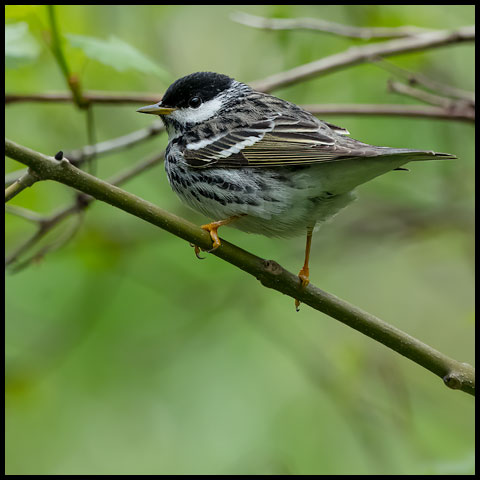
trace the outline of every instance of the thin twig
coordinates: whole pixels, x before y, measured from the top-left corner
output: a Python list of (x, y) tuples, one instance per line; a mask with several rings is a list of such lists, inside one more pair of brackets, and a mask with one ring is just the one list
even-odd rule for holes
[(27, 172), (28, 168), (24, 168), (22, 169), (18, 169), (11, 172), (5, 174), (5, 188), (6, 188), (15, 182), (23, 175)]
[(101, 142), (94, 145), (88, 145), (79, 149), (68, 152), (64, 155), (78, 166), (90, 158), (94, 153), (98, 156), (108, 154), (130, 148), (138, 144), (163, 132), (165, 129), (164, 125), (158, 120), (158, 123), (154, 123), (146, 127), (129, 133), (125, 135)]
[[(81, 213), (94, 201), (93, 197), (83, 194), (79, 194), (71, 205), (64, 207), (55, 213), (47, 217), (38, 215), (34, 212), (27, 211), (30, 218), (27, 218), (27, 214), (20, 207), (16, 207), (13, 211), (9, 209), (9, 213), (16, 214), (37, 223), (38, 227), (37, 231), (25, 241), (19, 245), (5, 258), (5, 267), (17, 264), (19, 257), (36, 245), (46, 234), (70, 216)], [(161, 152), (113, 176), (107, 181), (113, 185), (120, 185), (139, 174), (160, 163), (164, 157), (164, 152)], [(29, 263), (37, 258), (40, 252), (42, 256), (53, 248), (47, 248), (34, 254), (27, 260), (21, 262), (21, 269), (15, 265), (13, 269), (16, 272), (28, 265)], [(64, 245), (65, 241), (55, 246), (56, 249)]]
[(42, 215), (38, 214), (38, 213), (28, 209), (15, 205), (5, 204), (5, 212), (34, 223), (40, 223), (43, 219)]
[[(84, 217), (83, 214), (83, 210), (79, 210), (75, 212), (76, 214), (75, 221), (72, 226), (61, 235), (56, 238), (54, 242), (45, 245), (33, 254), (20, 262), (15, 263), (11, 270), (11, 273), (17, 273), (27, 267), (32, 263), (41, 259), (49, 252), (54, 251), (59, 249), (70, 241), (79, 229), (82, 223)], [(42, 237), (51, 229), (46, 228), (42, 230)]]
[(301, 81), (351, 66), (369, 62), (380, 57), (385, 57), (427, 49), (457, 44), (475, 40), (475, 26), (466, 26), (453, 31), (435, 31), (423, 33), (413, 36), (351, 48), (343, 52), (326, 57), (320, 59), (268, 77), (264, 79), (251, 82), (251, 86), (260, 91), (267, 92)]
[(430, 30), (413, 26), (407, 26), (387, 28), (379, 27), (358, 27), (312, 18), (269, 18), (253, 15), (243, 12), (233, 12), (230, 16), (232, 20), (244, 25), (251, 27), (269, 30), (291, 30), (295, 29), (312, 30), (341, 36), (366, 40), (382, 38), (397, 38), (410, 36), (425, 32)]
[(379, 58), (373, 61), (373, 63), (383, 69), (386, 70), (395, 75), (406, 79), (411, 86), (420, 85), (432, 91), (445, 96), (463, 100), (470, 103), (474, 106), (475, 104), (475, 93), (454, 87), (437, 81), (418, 72), (413, 72), (400, 67), (387, 60)]
[[(302, 288), (296, 275), (287, 271), (274, 261), (260, 258), (222, 239), (222, 244), (212, 254), (234, 265), (257, 278), (263, 285), (290, 296), (334, 318), (381, 343), (427, 369), (443, 379), (444, 383), (450, 388), (460, 389), (474, 396), (474, 369), (469, 365), (450, 358), (438, 351), (368, 313), (310, 284), (306, 288)], [(201, 228), (115, 186), (111, 185), (76, 168), (66, 159), (58, 161), (6, 139), (5, 144), (6, 155), (33, 168), (41, 178), (53, 180), (72, 187), (157, 226), (206, 250), (212, 247), (210, 235)]]
[[(155, 103), (161, 100), (162, 94), (157, 94), (153, 93), (149, 94), (134, 92), (119, 92), (115, 93), (91, 90), (83, 92), (83, 98), (90, 103), (101, 104), (150, 104)], [(63, 103), (66, 102), (72, 102), (73, 98), (70, 93), (60, 92), (47, 92), (49, 93), (31, 94), (5, 94), (5, 104), (8, 105), (17, 103), (32, 102)]]
[(63, 220), (74, 213), (78, 213), (78, 206), (76, 202), (75, 204), (61, 209), (56, 213), (48, 217), (43, 217), (38, 223), (38, 228), (34, 234), (25, 241), (17, 246), (5, 259), (5, 267), (9, 266), (16, 262), (20, 256), (37, 244), (44, 236)]
[[(130, 148), (142, 142), (159, 134), (165, 130), (164, 126), (159, 120), (158, 123), (152, 123), (149, 127), (143, 128), (125, 135), (101, 142), (94, 145), (88, 145), (79, 149), (73, 150), (65, 153), (66, 157), (77, 166), (81, 165), (86, 161), (94, 154), (98, 157), (102, 155), (109, 154)], [(27, 172), (27, 169), (19, 169), (5, 175), (5, 186), (10, 185)]]
[(475, 120), (475, 107), (470, 102), (459, 99), (453, 99), (435, 94), (401, 83), (402, 82), (388, 81), (388, 90), (395, 93), (408, 96), (429, 104), (442, 108), (444, 112), (453, 116), (457, 116), (460, 115), (466, 119), (468, 118), (473, 121)]
[(35, 182), (39, 180), (37, 176), (28, 169), (23, 174), (5, 189), (5, 203), (9, 201), (17, 195), (26, 188), (32, 186)]
[(438, 106), (447, 109), (451, 107), (455, 101), (453, 99), (431, 93), (421, 89), (419, 89), (403, 83), (391, 80), (387, 84), (388, 91), (394, 93), (411, 97), (425, 103)]
[(457, 110), (453, 111), (451, 109), (434, 106), (424, 106), (397, 104), (309, 104), (300, 106), (314, 115), (358, 115), (381, 116), (398, 116), (413, 117), (432, 118), (472, 122), (475, 122), (475, 111), (470, 109)]

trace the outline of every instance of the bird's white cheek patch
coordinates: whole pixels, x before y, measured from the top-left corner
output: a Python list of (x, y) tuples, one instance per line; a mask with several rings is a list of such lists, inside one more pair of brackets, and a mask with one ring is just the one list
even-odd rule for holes
[(173, 112), (170, 115), (172, 118), (182, 124), (193, 123), (200, 123), (205, 121), (214, 116), (220, 109), (222, 105), (221, 100), (217, 98), (208, 101), (204, 103), (199, 107), (195, 109), (190, 107), (180, 109)]

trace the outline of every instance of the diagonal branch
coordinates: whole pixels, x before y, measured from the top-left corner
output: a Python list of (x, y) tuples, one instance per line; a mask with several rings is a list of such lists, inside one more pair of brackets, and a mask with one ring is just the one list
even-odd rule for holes
[[(72, 215), (78, 215), (83, 213), (95, 199), (82, 193), (77, 195), (73, 203), (48, 216), (42, 216), (30, 211), (17, 206), (6, 205), (6, 211), (13, 214), (20, 216), (27, 220), (37, 223), (38, 227), (35, 233), (25, 241), (17, 246), (5, 259), (5, 267), (11, 267), (15, 273), (49, 251), (53, 250), (53, 246), (48, 246), (34, 253), (27, 259), (19, 262), (19, 258), (27, 251), (31, 249), (49, 232), (59, 224)], [(121, 172), (116, 174), (109, 179), (109, 183), (116, 185), (122, 184), (146, 170), (160, 163), (164, 158), (164, 152), (161, 152)], [(58, 248), (66, 242), (55, 242), (54, 247)], [(72, 232), (72, 235), (76, 231), (76, 227)], [(69, 236), (63, 237), (68, 240)], [(78, 226), (79, 222), (75, 225)]]
[(475, 104), (462, 99), (455, 99), (435, 94), (400, 82), (392, 81), (388, 81), (388, 90), (391, 92), (411, 97), (416, 99), (422, 102), (430, 104), (442, 110), (447, 116), (456, 117), (461, 117), (465, 120), (475, 121)]
[(437, 31), (427, 32), (408, 37), (357, 47), (352, 47), (343, 52), (326, 57), (320, 59), (268, 77), (264, 79), (249, 83), (252, 87), (263, 92), (267, 92), (290, 85), (301, 80), (305, 80), (355, 65), (378, 60), (379, 57), (383, 58), (395, 55), (414, 52), (422, 50), (456, 44), (475, 40), (475, 26), (466, 26), (453, 31)]
[(30, 171), (30, 169), (25, 170), (27, 171), (22, 171), (22, 174), (11, 183), (5, 190), (5, 202), (9, 201), (26, 188), (32, 186), (38, 179), (35, 174)]
[[(101, 155), (109, 154), (133, 147), (138, 144), (159, 134), (165, 130), (163, 125), (160, 121), (147, 127), (129, 133), (122, 136), (97, 143), (93, 145), (87, 145), (79, 149), (68, 152), (64, 155), (73, 163), (77, 166), (92, 158), (93, 156), (97, 157)], [(27, 173), (27, 169), (19, 169), (5, 175), (5, 185), (8, 186), (15, 182), (22, 176)]]
[[(48, 217), (44, 216), (37, 220), (38, 227), (34, 234), (25, 241), (17, 246), (5, 259), (5, 268), (17, 262), (19, 257), (29, 250), (35, 245), (51, 230), (57, 225), (72, 214), (79, 213), (83, 207), (81, 206), (81, 202), (77, 201), (74, 204), (62, 209)], [(30, 261), (37, 258), (37, 253), (31, 257)], [(88, 205), (85, 201), (85, 207)]]
[(441, 107), (445, 109), (449, 109), (459, 100), (454, 100), (450, 98), (432, 93), (397, 81), (389, 80), (387, 83), (387, 88), (389, 92), (407, 96), (425, 103)]
[(164, 131), (165, 129), (164, 125), (159, 121), (149, 126), (112, 139), (100, 142), (93, 145), (88, 145), (80, 149), (69, 152), (66, 155), (72, 163), (78, 166), (94, 155), (96, 156), (100, 155), (109, 154), (132, 147), (146, 140), (154, 137)]
[[(264, 260), (224, 240), (221, 246), (212, 253), (257, 278), (265, 286), (271, 288), (298, 300), (336, 319), (381, 343), (422, 366), (443, 379), (448, 387), (462, 390), (474, 396), (474, 369), (470, 365), (456, 361), (409, 335), (351, 304), (310, 284), (305, 289), (301, 288), (297, 276), (286, 270), (273, 260)], [(40, 178), (53, 180), (72, 187), (157, 226), (204, 249), (209, 249), (211, 245), (210, 235), (199, 227), (125, 191), (76, 168), (66, 159), (59, 161), (6, 139), (5, 151), (6, 155), (30, 167)]]
[(427, 31), (427, 29), (411, 26), (394, 27), (390, 28), (380, 27), (359, 27), (341, 24), (321, 19), (311, 18), (268, 18), (254, 15), (243, 12), (232, 12), (231, 19), (241, 24), (251, 27), (269, 30), (289, 30), (300, 29), (317, 31), (347, 37), (368, 40), (375, 38), (394, 38), (410, 36), (416, 34)]
[(475, 92), (468, 91), (442, 83), (418, 72), (413, 72), (400, 67), (384, 59), (380, 58), (374, 63), (381, 68), (405, 79), (410, 86), (419, 85), (433, 92), (467, 102), (474, 106), (475, 104)]

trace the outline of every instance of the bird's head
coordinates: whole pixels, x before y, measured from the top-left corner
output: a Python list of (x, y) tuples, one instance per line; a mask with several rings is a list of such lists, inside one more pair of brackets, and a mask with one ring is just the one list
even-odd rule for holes
[(159, 115), (165, 124), (170, 135), (179, 133), (190, 126), (205, 122), (219, 114), (237, 96), (236, 91), (246, 86), (225, 75), (211, 72), (199, 72), (182, 77), (169, 86), (161, 101), (156, 104), (139, 108), (136, 112)]

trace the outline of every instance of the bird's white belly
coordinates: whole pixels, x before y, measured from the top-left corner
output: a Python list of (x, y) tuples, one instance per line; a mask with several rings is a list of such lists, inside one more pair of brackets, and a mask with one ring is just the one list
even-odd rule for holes
[(318, 222), (325, 221), (347, 205), (355, 198), (351, 192), (333, 193), (324, 188), (318, 174), (321, 169), (317, 166), (298, 168), (281, 167), (276, 169), (254, 168), (229, 169), (219, 168), (194, 169), (182, 164), (172, 165), (166, 160), (166, 169), (170, 184), (182, 201), (195, 210), (200, 212), (212, 220), (220, 220), (236, 215), (243, 215), (229, 226), (245, 231), (269, 236), (284, 237), (300, 235)]

